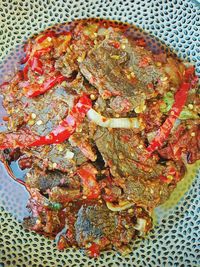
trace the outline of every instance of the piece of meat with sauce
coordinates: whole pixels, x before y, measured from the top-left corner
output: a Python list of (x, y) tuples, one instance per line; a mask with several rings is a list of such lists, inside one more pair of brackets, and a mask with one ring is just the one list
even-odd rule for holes
[(110, 211), (106, 206), (102, 205), (97, 205), (89, 206), (83, 205), (78, 212), (77, 219), (75, 224), (76, 234), (76, 240), (79, 246), (87, 247), (91, 244), (98, 244), (100, 250), (104, 250), (112, 247), (113, 246), (119, 248), (129, 243), (135, 235), (135, 230), (134, 228), (135, 224), (134, 220), (130, 220), (130, 216), (126, 216), (126, 214), (121, 214)]
[[(74, 101), (75, 97), (73, 95), (69, 95), (64, 87), (61, 86), (47, 92), (43, 95), (39, 96), (35, 98), (28, 98), (24, 96), (21, 96), (20, 100), (15, 100), (9, 103), (7, 98), (10, 96), (5, 96), (4, 105), (7, 110), (10, 117), (8, 124), (8, 128), (13, 131), (19, 127), (22, 123), (27, 123), (27, 127), (29, 127), (32, 132), (38, 135), (46, 135), (52, 131), (66, 115), (69, 108), (70, 108), (74, 105)], [(13, 115), (17, 119), (13, 121)]]
[[(154, 97), (159, 93), (163, 93), (161, 89), (166, 90), (166, 84), (162, 82), (161, 77), (165, 77), (165, 74), (163, 70), (155, 64), (152, 53), (148, 51), (132, 42), (121, 33), (116, 31), (114, 32), (111, 31), (109, 38), (107, 38), (94, 48), (89, 51), (85, 59), (79, 65), (82, 73), (90, 83), (96, 86), (103, 98), (109, 98), (112, 96), (119, 96), (123, 98), (122, 102), (126, 100), (126, 105), (129, 111), (138, 106), (144, 100)], [(115, 105), (113, 102), (112, 106), (114, 110)]]
[(107, 165), (110, 167), (111, 174), (115, 177), (122, 177), (132, 175), (141, 176), (147, 179), (157, 176), (162, 173), (163, 166), (159, 165), (156, 165), (157, 160), (156, 157), (150, 158), (146, 162), (142, 162), (143, 156), (145, 156), (145, 144), (142, 138), (137, 134), (133, 131), (128, 129), (114, 129), (110, 130), (99, 126), (94, 136), (94, 140), (98, 149)]
[(38, 165), (42, 168), (46, 168), (50, 170), (54, 170), (54, 169), (63, 171), (64, 172), (73, 173), (77, 168), (88, 160), (80, 150), (79, 148), (74, 146), (74, 147), (71, 146), (68, 141), (66, 141), (60, 144), (46, 145), (44, 146), (27, 148), (22, 150), (25, 154), (31, 157), (35, 158), (37, 165)]
[(170, 194), (175, 187), (174, 183), (172, 185), (162, 181), (158, 179), (150, 179), (148, 180), (136, 177), (130, 176), (124, 180), (124, 184), (122, 186), (124, 194), (121, 198), (124, 199), (128, 200), (134, 203), (137, 203), (137, 205), (147, 208), (152, 209), (159, 205), (163, 203), (169, 198)]
[(38, 167), (34, 167), (26, 174), (25, 181), (28, 186), (32, 188), (38, 188), (41, 192), (45, 193), (48, 189), (50, 190), (54, 188), (60, 186), (58, 187), (80, 189), (80, 181), (79, 177), (75, 175), (71, 176), (65, 173), (61, 172), (57, 170), (51, 171), (45, 170), (47, 171), (42, 170)]

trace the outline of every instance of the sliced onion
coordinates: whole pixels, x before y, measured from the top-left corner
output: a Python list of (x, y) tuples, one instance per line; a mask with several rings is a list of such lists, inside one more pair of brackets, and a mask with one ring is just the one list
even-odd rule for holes
[(114, 205), (114, 204), (110, 202), (106, 202), (106, 204), (109, 210), (110, 208), (110, 210), (115, 212), (122, 211), (128, 209), (133, 206), (134, 206), (134, 203), (131, 203), (127, 201), (120, 201), (118, 205)]
[(141, 232), (141, 233), (145, 233), (146, 231), (146, 223), (147, 223), (145, 219), (141, 218), (137, 218), (137, 223), (134, 227), (134, 229), (135, 229)]
[(107, 118), (103, 116), (97, 112), (93, 109), (90, 109), (87, 113), (87, 115), (88, 119), (94, 122), (98, 125), (102, 127), (113, 128), (127, 128), (129, 129), (134, 128), (138, 128), (140, 127), (140, 123), (138, 119), (139, 118)]

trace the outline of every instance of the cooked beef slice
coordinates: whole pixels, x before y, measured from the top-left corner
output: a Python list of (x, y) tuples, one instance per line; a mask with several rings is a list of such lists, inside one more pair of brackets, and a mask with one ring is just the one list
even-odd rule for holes
[(57, 186), (69, 188), (79, 188), (80, 186), (80, 182), (78, 176), (70, 176), (65, 173), (56, 170), (52, 171), (47, 171), (49, 170), (44, 171), (37, 167), (33, 167), (26, 175), (25, 180), (26, 184), (32, 188), (37, 188), (44, 193), (47, 189), (51, 189)]
[(77, 167), (86, 162), (87, 162), (87, 159), (80, 150), (80, 149), (76, 147), (73, 147), (66, 141), (61, 144), (46, 145), (44, 146), (27, 148), (22, 151), (27, 155), (35, 158), (37, 162), (36, 163), (42, 166), (51, 170), (55, 169), (60, 170), (64, 172), (73, 173), (77, 168)]
[(113, 214), (109, 212), (109, 210), (105, 207), (94, 205), (96, 206), (82, 206), (78, 212), (78, 215), (77, 220), (75, 224), (76, 234), (76, 239), (79, 245), (84, 245), (88, 243), (89, 242), (93, 242), (100, 239), (104, 236), (111, 236), (115, 231), (115, 217), (113, 212)]
[(142, 178), (143, 177), (128, 176), (124, 181), (124, 183), (122, 187), (124, 193), (121, 198), (124, 199), (128, 200), (134, 203), (137, 203), (137, 205), (145, 207), (153, 208), (161, 204), (168, 199), (171, 192), (174, 188), (174, 185), (170, 185), (166, 183), (164, 183), (158, 179), (151, 179), (147, 180)]
[(143, 139), (139, 135), (134, 133), (134, 131), (127, 129), (115, 129), (109, 130), (105, 128), (98, 127), (96, 132), (94, 136), (94, 140), (98, 149), (107, 165), (108, 165), (113, 176), (118, 177), (132, 176), (139, 177), (137, 176), (143, 177), (146, 179), (157, 176), (162, 173), (164, 167), (160, 165), (156, 164), (156, 160), (153, 158), (148, 159), (146, 162), (142, 162), (142, 157), (145, 153), (145, 145)]
[[(20, 93), (21, 89), (16, 86), (13, 90), (9, 91), (9, 94), (5, 95), (4, 98), (3, 104), (7, 111), (10, 116), (8, 123), (8, 130), (17, 130), (22, 124), (26, 123), (32, 132), (38, 135), (46, 135), (54, 129), (58, 124), (66, 115), (69, 108), (73, 106), (74, 100), (74, 96), (71, 94), (69, 95), (66, 89), (62, 86), (58, 86), (49, 91), (42, 95), (33, 98), (29, 98), (25, 96)], [(12, 96), (15, 93), (21, 97), (19, 98), (13, 99)]]
[(134, 228), (134, 222), (128, 216), (114, 212), (111, 212), (106, 206), (102, 205), (97, 205), (89, 206), (83, 205), (78, 212), (77, 220), (75, 224), (76, 234), (76, 240), (79, 245), (84, 246), (90, 243), (101, 242), (102, 237), (107, 239), (106, 245), (110, 244), (116, 247), (127, 243), (131, 241), (135, 232)]
[(26, 108), (24, 109), (27, 119), (27, 123), (32, 131), (38, 135), (46, 135), (50, 133), (65, 117), (70, 106), (68, 105), (73, 106), (74, 99), (73, 95), (69, 95), (66, 90), (62, 87), (58, 87), (51, 90), (40, 96), (31, 99), (23, 97), (21, 100)]
[(131, 43), (129, 40), (119, 33), (111, 32), (109, 37), (104, 40), (97, 46), (89, 51), (85, 59), (79, 65), (82, 73), (90, 83), (97, 87), (100, 93), (104, 98), (108, 98), (111, 96), (122, 96), (126, 99), (130, 106), (129, 110), (130, 110), (138, 106), (141, 102), (158, 94), (157, 89), (161, 87), (162, 82), (160, 81), (160, 77), (165, 76), (161, 69), (155, 65), (153, 57), (151, 53), (143, 48)]

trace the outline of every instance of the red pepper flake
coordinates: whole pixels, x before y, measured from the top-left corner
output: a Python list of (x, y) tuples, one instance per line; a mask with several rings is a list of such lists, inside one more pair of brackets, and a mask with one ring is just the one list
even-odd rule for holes
[(146, 41), (143, 39), (139, 39), (135, 41), (136, 43), (136, 45), (144, 47), (146, 46)]
[(68, 239), (72, 239), (73, 238), (73, 234), (71, 230), (67, 230), (66, 236)]
[(8, 121), (9, 119), (9, 117), (8, 116), (4, 116), (2, 117), (3, 121)]
[(97, 171), (95, 167), (94, 167), (90, 164), (85, 164), (85, 165), (80, 167), (77, 172), (81, 179), (83, 186), (84, 194), (86, 195), (87, 199), (95, 199), (99, 197), (100, 193), (100, 189), (97, 180), (96, 182), (96, 177)]
[(120, 43), (117, 41), (110, 41), (109, 44), (110, 45), (117, 49), (121, 48), (120, 47)]
[(139, 63), (139, 67), (143, 67), (141, 68), (146, 67), (150, 64), (151, 60), (149, 57), (143, 57), (140, 61)]
[(162, 182), (166, 183), (170, 183), (172, 180), (163, 175), (160, 175), (159, 178)]
[(153, 89), (154, 87), (153, 83), (148, 83), (147, 86), (149, 89)]
[(89, 256), (95, 258), (99, 256), (100, 254), (100, 246), (98, 244), (94, 243), (88, 248), (88, 250)]
[(43, 65), (40, 59), (39, 61), (39, 58), (35, 57), (34, 57), (30, 60), (30, 64), (31, 70), (41, 75), (42, 75), (44, 71), (43, 69)]
[(112, 95), (112, 93), (110, 91), (106, 90), (104, 90), (104, 92), (102, 94), (103, 99), (109, 99)]
[(67, 245), (67, 241), (64, 236), (60, 236), (59, 241), (58, 239), (57, 246), (58, 250), (62, 250), (61, 251), (65, 249), (66, 247), (67, 249), (68, 243)]

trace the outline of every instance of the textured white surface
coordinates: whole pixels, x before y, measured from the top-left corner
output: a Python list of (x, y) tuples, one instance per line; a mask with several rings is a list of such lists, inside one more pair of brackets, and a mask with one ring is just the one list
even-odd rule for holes
[[(11, 49), (20, 44), (29, 36), (42, 30), (51, 25), (78, 18), (89, 17), (100, 17), (119, 20), (137, 25), (158, 37), (176, 51), (183, 58), (187, 58), (196, 64), (199, 74), (200, 72), (200, 10), (197, 1), (163, 0), (125, 0), (121, 1), (117, 0), (97, 0), (73, 1), (61, 0), (57, 1), (51, 0), (20, 0), (16, 1), (10, 0), (0, 0), (0, 56), (2, 61)], [(189, 191), (175, 207), (166, 212), (160, 211), (159, 223), (146, 239), (136, 241), (133, 245), (133, 252), (124, 258), (113, 252), (103, 253), (98, 260), (86, 258), (81, 251), (70, 249), (63, 253), (57, 251), (53, 242), (33, 233), (26, 231), (4, 210), (0, 209), (0, 263), (7, 267), (12, 266), (49, 267), (80, 266), (135, 266), (139, 267), (150, 266), (169, 266), (176, 267), (183, 266), (190, 267), (200, 266), (198, 240), (200, 233), (200, 204), (199, 197), (200, 193), (199, 182), (196, 177)], [(0, 204), (19, 217), (23, 215), (23, 207), (20, 201), (19, 191), (12, 190), (10, 180), (0, 174)]]

